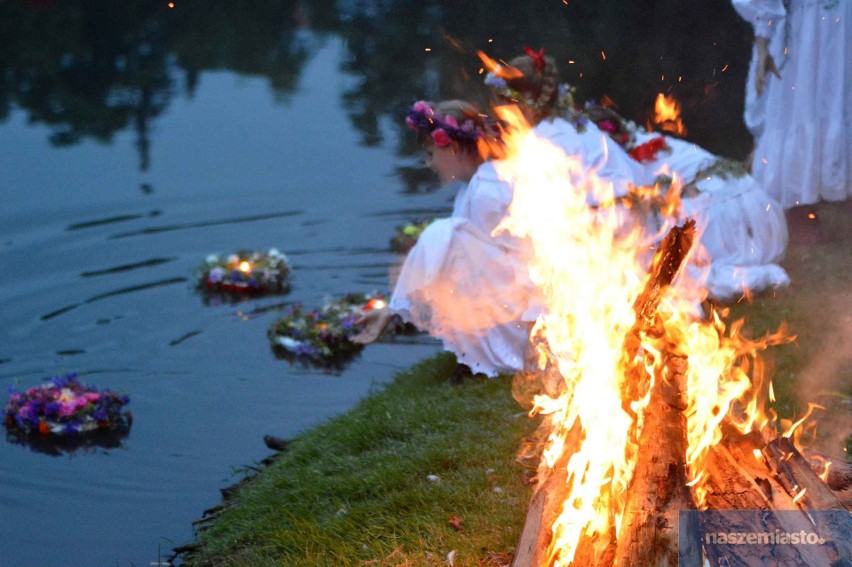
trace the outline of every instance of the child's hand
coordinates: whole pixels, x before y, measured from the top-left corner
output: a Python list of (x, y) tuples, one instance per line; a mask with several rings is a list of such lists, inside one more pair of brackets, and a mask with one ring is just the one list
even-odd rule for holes
[(356, 344), (366, 345), (371, 343), (378, 339), (390, 322), (393, 316), (388, 307), (384, 307), (380, 309), (375, 309), (370, 311), (355, 321), (355, 325), (363, 326), (361, 332), (349, 338), (350, 341)]

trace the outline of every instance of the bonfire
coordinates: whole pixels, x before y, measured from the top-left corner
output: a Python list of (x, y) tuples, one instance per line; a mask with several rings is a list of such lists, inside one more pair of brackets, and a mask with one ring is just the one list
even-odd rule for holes
[[(791, 439), (796, 427), (781, 429), (766, 405), (772, 382), (763, 376), (762, 349), (794, 339), (784, 328), (763, 338), (749, 339), (742, 333), (743, 321), (727, 324), (725, 311), (701, 313), (706, 293), (698, 276), (705, 261), (693, 220), (651, 231), (636, 220), (635, 213), (614, 197), (611, 186), (593, 176), (587, 187), (572, 187), (570, 180), (589, 177), (577, 174), (581, 163), (532, 133), (517, 108), (509, 106), (496, 109), (509, 128), (505, 139), (508, 158), (497, 163), (498, 173), (516, 188), (510, 214), (498, 230), (508, 230), (531, 241), (530, 277), (542, 292), (545, 306), (532, 331), (527, 370), (514, 380), (533, 392), (531, 414), (544, 416), (539, 431), (537, 488), (515, 556), (515, 566), (682, 565), (766, 565), (766, 557), (752, 557), (754, 547), (726, 548), (723, 553), (697, 539), (678, 543), (678, 534), (734, 531), (723, 517), (680, 513), (691, 510), (790, 510), (799, 512), (767, 518), (765, 528), (778, 533), (819, 529), (829, 538), (822, 545), (776, 547), (779, 564), (834, 564), (841, 557), (849, 557), (850, 517), (826, 481), (831, 471), (830, 460), (807, 461)], [(823, 525), (805, 510), (842, 510), (840, 518)], [(589, 201), (612, 206), (588, 207)]]

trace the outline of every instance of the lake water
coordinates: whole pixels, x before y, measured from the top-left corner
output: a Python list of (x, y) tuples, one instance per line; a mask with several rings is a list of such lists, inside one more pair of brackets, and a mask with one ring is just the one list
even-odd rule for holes
[[(295, 5), (278, 1), (239, 9), (222, 3), (178, 2), (174, 9), (148, 2), (40, 2), (0, 3), (2, 89), (0, 106), (0, 387), (23, 389), (65, 372), (79, 372), (83, 381), (129, 393), (135, 422), (121, 446), (50, 455), (12, 442), (0, 442), (0, 564), (17, 566), (148, 565), (192, 538), (191, 522), (220, 501), (218, 490), (240, 479), (237, 469), (266, 457), (263, 434), (291, 437), (342, 412), (395, 373), (440, 350), (429, 338), (372, 345), (340, 372), (328, 372), (275, 359), (265, 336), (282, 303), (320, 304), (325, 296), (387, 289), (389, 273), (400, 259), (387, 249), (394, 226), (449, 211), (452, 195), (433, 189), (399, 117), (406, 105), (417, 99), (481, 95), (474, 46), (508, 58), (528, 41), (571, 56), (560, 58), (583, 95), (619, 99), (626, 114), (641, 121), (658, 90), (674, 90), (684, 102), (685, 122), (695, 125), (694, 139), (727, 155), (743, 154), (747, 144), (739, 116), (749, 37), (730, 10), (709, 10), (711, 26), (696, 37), (683, 24), (696, 16), (671, 8), (677, 33), (659, 13), (635, 15), (615, 2), (600, 2), (604, 8), (569, 11), (560, 3), (470, 3), (471, 20), (454, 4), (363, 1)], [(209, 304), (195, 291), (192, 272), (208, 254), (274, 247), (288, 254), (293, 266), (291, 294), (231, 304)], [(637, 51), (630, 34), (649, 38)], [(680, 34), (659, 46), (661, 32)]]

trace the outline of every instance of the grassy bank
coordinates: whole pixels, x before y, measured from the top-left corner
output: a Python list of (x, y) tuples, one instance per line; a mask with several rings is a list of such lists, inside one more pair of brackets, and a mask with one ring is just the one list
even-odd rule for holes
[[(200, 536), (201, 546), (191, 559), (193, 565), (412, 565), (443, 565), (448, 553), (455, 550), (455, 565), (502, 565), (511, 553), (521, 529), (531, 491), (524, 470), (513, 460), (522, 439), (535, 427), (512, 398), (509, 379), (469, 380), (458, 386), (447, 382), (455, 364), (451, 356), (440, 356), (420, 364), (346, 414), (299, 437), (275, 462), (242, 488)], [(852, 205), (822, 204), (815, 210), (822, 234), (818, 242), (806, 241), (813, 233), (796, 226), (784, 265), (794, 282), (789, 289), (761, 294), (750, 304), (743, 302), (732, 307), (732, 317), (746, 317), (749, 334), (756, 336), (773, 331), (785, 320), (798, 338), (795, 343), (773, 348), (766, 354), (778, 397), (775, 409), (784, 417), (799, 415), (809, 401), (824, 403), (822, 449), (836, 454), (849, 435), (849, 412), (852, 390)], [(449, 521), (454, 515), (461, 519), (462, 531), (456, 530)]]
[[(510, 379), (469, 379), (456, 386), (447, 382), (456, 364), (451, 356), (442, 355), (421, 363), (348, 413), (302, 435), (278, 459), (240, 491), (233, 506), (228, 506), (201, 536), (202, 546), (190, 562), (199, 565), (402, 565), (438, 565), (455, 549), (455, 565), (478, 565), (478, 560), (510, 551), (518, 538), (530, 494), (523, 469), (513, 460), (522, 439), (535, 425), (511, 397)], [(449, 521), (454, 515), (462, 521), (459, 531)]]

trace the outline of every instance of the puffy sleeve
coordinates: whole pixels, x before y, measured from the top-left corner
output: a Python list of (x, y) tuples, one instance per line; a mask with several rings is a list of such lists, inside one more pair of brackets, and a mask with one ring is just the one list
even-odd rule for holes
[(786, 12), (782, 0), (732, 0), (733, 6), (742, 18), (749, 22), (753, 26), (755, 36), (769, 38), (773, 37), (775, 29), (783, 28)]
[(507, 214), (512, 200), (512, 188), (510, 184), (501, 180), (492, 163), (484, 163), (471, 180), (466, 193), (465, 215), (474, 226), (484, 234), (490, 235)]

